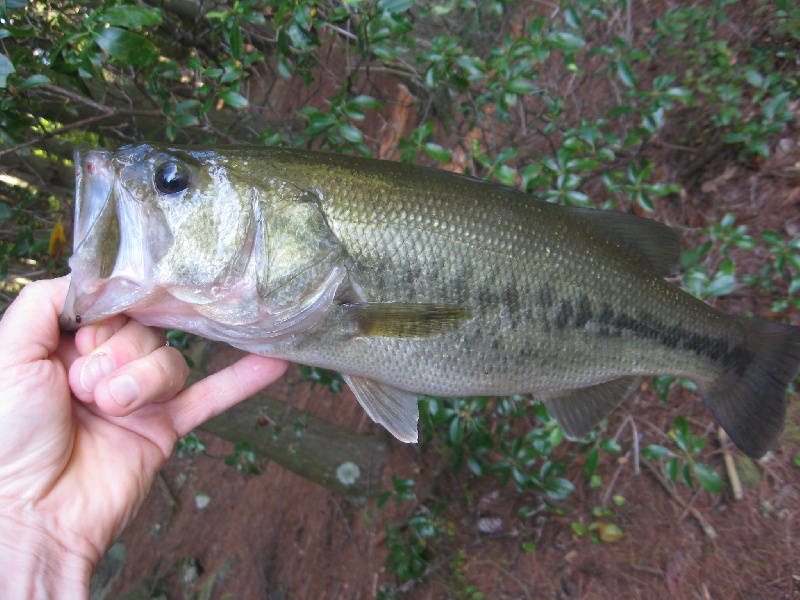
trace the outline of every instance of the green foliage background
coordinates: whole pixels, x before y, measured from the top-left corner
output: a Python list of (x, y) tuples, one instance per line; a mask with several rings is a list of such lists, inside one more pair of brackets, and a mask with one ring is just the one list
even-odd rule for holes
[[(630, 3), (619, 0), (560, 0), (546, 5), (504, 0), (240, 0), (218, 3), (205, 12), (192, 0), (60, 2), (5, 0), (0, 12), (0, 299), (8, 303), (26, 281), (65, 273), (68, 254), (58, 248), (57, 222), (70, 226), (73, 179), (72, 150), (79, 143), (113, 146), (150, 139), (191, 144), (247, 143), (295, 146), (441, 166), (523, 189), (552, 202), (649, 213), (661, 202), (673, 202), (683, 185), (721, 154), (743, 163), (757, 163), (771, 155), (779, 138), (796, 127), (800, 82), (796, 61), (800, 46), (800, 9), (790, 0), (751, 1), (757, 28), (744, 34), (725, 27), (736, 2), (714, 0), (653, 15), (648, 28), (633, 28)], [(535, 489), (555, 503), (567, 497), (575, 485), (565, 478), (565, 463), (550, 456), (562, 442), (560, 430), (540, 408), (533, 413), (526, 399), (425, 399), (421, 405), (427, 438), (477, 477), (492, 473), (523, 491)], [(800, 241), (771, 230), (752, 234), (731, 215), (697, 233), (700, 242), (683, 255), (683, 285), (700, 297), (721, 297), (744, 285), (769, 295), (774, 313), (792, 315), (800, 308)], [(668, 437), (672, 446), (652, 445), (642, 459), (660, 462), (668, 479), (720, 492), (722, 480), (701, 460), (706, 438), (693, 434), (686, 420), (679, 416)], [(390, 567), (402, 581), (423, 577), (431, 540), (439, 536), (435, 509), (388, 533), (393, 552)], [(596, 472), (600, 453), (620, 453), (619, 443), (593, 436), (577, 451), (586, 455), (584, 472), (593, 486), (603, 485)], [(733, 249), (766, 252), (771, 259), (761, 273), (744, 276), (737, 273)], [(680, 172), (668, 172), (658, 161), (666, 147), (692, 154)], [(413, 481), (396, 480), (398, 503), (413, 497)], [(337, 377), (311, 371), (308, 378), (339, 386)], [(655, 383), (665, 395), (670, 380)]]

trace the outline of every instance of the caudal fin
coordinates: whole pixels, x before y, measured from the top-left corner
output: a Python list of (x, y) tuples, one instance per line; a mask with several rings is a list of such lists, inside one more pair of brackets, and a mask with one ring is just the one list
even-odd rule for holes
[(786, 389), (800, 369), (800, 328), (756, 319), (747, 319), (748, 337), (747, 348), (752, 354), (752, 358), (746, 366), (733, 369), (712, 386), (702, 389), (704, 401), (736, 446), (749, 456), (755, 458), (762, 457), (783, 431), (787, 406)]

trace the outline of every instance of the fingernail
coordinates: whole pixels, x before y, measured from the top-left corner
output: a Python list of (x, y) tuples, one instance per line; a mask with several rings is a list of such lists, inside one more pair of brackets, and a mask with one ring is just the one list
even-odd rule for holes
[(101, 352), (90, 356), (81, 369), (80, 382), (85, 391), (92, 392), (99, 381), (113, 371), (113, 365), (107, 354)]
[(110, 380), (108, 385), (110, 394), (115, 401), (122, 407), (126, 407), (132, 403), (139, 395), (139, 389), (138, 385), (133, 377), (129, 375), (121, 375)]

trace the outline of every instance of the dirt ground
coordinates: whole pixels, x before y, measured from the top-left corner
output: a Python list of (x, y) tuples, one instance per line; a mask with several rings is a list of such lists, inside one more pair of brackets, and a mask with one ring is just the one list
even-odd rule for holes
[[(800, 408), (794, 402), (787, 430), (773, 456), (756, 465), (733, 450), (745, 486), (744, 499), (733, 501), (729, 487), (721, 497), (665, 485), (660, 474), (637, 466), (630, 452), (600, 465), (599, 472), (610, 485), (590, 490), (577, 462), (569, 475), (579, 488), (564, 504), (564, 517), (544, 512), (522, 519), (518, 508), (540, 502), (533, 494), (522, 495), (490, 478), (475, 479), (463, 471), (453, 474), (444, 458), (428, 446), (406, 446), (387, 438), (389, 449), (384, 470), (386, 488), (391, 474), (414, 477), (430, 497), (449, 501), (442, 518), (450, 525), (423, 584), (403, 586), (399, 598), (472, 598), (473, 589), (490, 598), (792, 598), (800, 596), (800, 497), (797, 468), (790, 461), (800, 450)], [(171, 598), (368, 599), (394, 580), (383, 568), (386, 552), (383, 523), (399, 515), (370, 503), (359, 507), (271, 462), (259, 476), (243, 475), (217, 458), (231, 453), (231, 445), (206, 435), (207, 455), (172, 459), (162, 471), (163, 483), (154, 489), (136, 520), (122, 538), (128, 558), (113, 588), (113, 598)], [(688, 392), (666, 406), (641, 393), (611, 420), (610, 432), (633, 419), (644, 445), (658, 440), (650, 425), (665, 427), (679, 410), (713, 429), (712, 418)], [(571, 522), (591, 523), (593, 506), (612, 506), (611, 494), (626, 497), (626, 505), (613, 508), (613, 520), (624, 532), (623, 540), (613, 543), (595, 542), (572, 533)], [(314, 402), (323, 408), (313, 412), (343, 426), (375, 427), (359, 421), (357, 402), (347, 390), (332, 398), (318, 388), (298, 403)], [(710, 464), (722, 471), (722, 451), (713, 453)], [(629, 426), (623, 427), (619, 440), (629, 447)], [(197, 508), (198, 493), (211, 499), (206, 508)], [(535, 544), (533, 553), (523, 546), (524, 540)]]

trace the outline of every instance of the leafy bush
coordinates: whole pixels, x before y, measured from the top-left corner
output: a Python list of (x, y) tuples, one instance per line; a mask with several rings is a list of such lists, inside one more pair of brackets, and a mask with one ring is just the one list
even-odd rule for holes
[[(800, 38), (800, 11), (791, 0), (762, 0), (758, 12), (760, 38), (741, 41), (724, 26), (734, 2), (723, 0), (678, 7), (654, 18), (649, 28), (634, 32), (624, 14), (632, 4), (618, 0), (559, 0), (554, 6), (499, 0), (345, 0), (239, 0), (215, 5), (208, 13), (193, 3), (113, 1), (48, 3), (8, 0), (0, 6), (0, 292), (6, 304), (28, 280), (65, 273), (67, 255), (58, 228), (71, 221), (72, 149), (78, 143), (114, 145), (143, 140), (165, 140), (191, 144), (243, 142), (313, 148), (441, 166), (523, 189), (552, 202), (648, 213), (684, 189), (682, 185), (726, 149), (748, 163), (771, 156), (776, 137), (795, 125), (800, 82), (795, 62)], [(571, 493), (561, 431), (540, 406), (532, 409), (524, 398), (422, 399), (420, 406), (426, 439), (474, 477), (495, 476), (524, 493), (541, 493), (553, 509)], [(770, 296), (776, 313), (800, 308), (800, 242), (775, 231), (751, 232), (731, 214), (698, 233), (699, 244), (683, 253), (683, 285), (698, 297), (719, 299), (745, 283)], [(388, 529), (390, 568), (402, 581), (424, 577), (432, 541), (443, 531), (438, 504), (423, 503), (408, 521)], [(669, 480), (720, 492), (720, 477), (701, 460), (707, 441), (691, 432), (685, 417), (676, 418), (671, 431), (674, 449), (652, 444), (643, 451), (646, 459), (662, 461)], [(620, 442), (594, 434), (580, 446), (583, 469), (591, 487), (602, 486), (601, 457), (622, 453)], [(677, 176), (663, 167), (654, 148), (688, 148), (696, 158)], [(740, 275), (736, 253), (762, 250), (770, 259), (759, 274)], [(339, 391), (342, 378), (330, 372), (305, 367), (303, 378)], [(226, 461), (244, 471), (258, 470), (251, 450), (243, 444)], [(395, 480), (393, 492), (400, 502), (413, 499), (414, 480)], [(672, 379), (662, 378), (655, 385), (664, 398)], [(196, 444), (188, 437), (183, 450), (195, 451)], [(182, 334), (172, 333), (173, 344), (186, 342)], [(594, 518), (608, 518), (602, 508)]]

